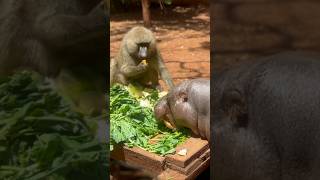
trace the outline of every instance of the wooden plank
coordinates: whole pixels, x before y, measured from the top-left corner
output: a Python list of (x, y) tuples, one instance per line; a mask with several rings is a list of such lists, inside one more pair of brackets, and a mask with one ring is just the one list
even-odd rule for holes
[(184, 180), (188, 178), (186, 175), (180, 173), (180, 172), (170, 169), (166, 169), (166, 170), (162, 172), (162, 173), (157, 176), (157, 179), (160, 180)]
[(200, 167), (204, 165), (206, 166), (210, 164), (204, 164), (206, 163), (210, 163), (210, 151), (208, 148), (207, 151), (201, 155), (201, 156), (194, 159), (185, 167), (181, 167), (176, 164), (170, 163), (171, 162), (166, 162), (166, 167), (167, 167), (174, 170), (181, 172), (182, 174), (189, 175), (195, 172), (193, 171), (196, 170)]
[(196, 158), (198, 158), (202, 154), (209, 149), (209, 146), (208, 141), (197, 138), (192, 137), (188, 139), (187, 138), (186, 142), (176, 148), (176, 152), (178, 152), (182, 149), (187, 149), (187, 155), (185, 156), (181, 156), (176, 153), (173, 155), (167, 155), (166, 161), (172, 164), (174, 164), (181, 167), (185, 167), (189, 164)]
[(131, 148), (125, 147), (115, 147), (115, 149), (111, 152), (111, 156), (116, 159), (119, 160), (125, 161), (131, 164), (142, 167), (150, 171), (154, 174), (158, 174), (164, 170), (165, 157), (162, 157), (153, 153), (151, 153), (140, 148), (136, 147)]
[(162, 178), (171, 176), (173, 180), (174, 179), (192, 179), (198, 175), (202, 172), (209, 166), (210, 160), (210, 151), (208, 142), (199, 138), (190, 137), (192, 138), (187, 139), (186, 142), (180, 145), (176, 148), (176, 152), (178, 152), (182, 149), (187, 149), (187, 156), (181, 156), (176, 153), (173, 155), (167, 155), (163, 157), (159, 155), (149, 152), (137, 147), (130, 148), (126, 147), (116, 147), (111, 153), (112, 158), (120, 160), (125, 161), (130, 164), (142, 167), (144, 169), (150, 172), (154, 175)]
[(199, 175), (207, 168), (209, 167), (210, 163), (210, 158), (208, 158), (199, 165), (197, 169), (196, 167), (192, 172), (192, 168), (190, 173), (187, 177), (186, 180), (192, 180), (194, 179)]
[(195, 161), (198, 163), (196, 167), (197, 168), (193, 168), (189, 167), (188, 170), (189, 171), (188, 174), (181, 173), (181, 171), (179, 171), (172, 169), (168, 168), (156, 177), (160, 180), (193, 180), (202, 172), (207, 168), (209, 167), (210, 163), (210, 158), (205, 159), (207, 160), (201, 161), (198, 159)]

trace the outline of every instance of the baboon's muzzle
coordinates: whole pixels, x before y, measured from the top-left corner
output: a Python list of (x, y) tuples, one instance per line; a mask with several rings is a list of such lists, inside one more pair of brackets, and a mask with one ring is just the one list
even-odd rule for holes
[(148, 51), (147, 47), (143, 46), (140, 46), (139, 49), (139, 53), (138, 51), (139, 58), (146, 58), (147, 56), (147, 51)]

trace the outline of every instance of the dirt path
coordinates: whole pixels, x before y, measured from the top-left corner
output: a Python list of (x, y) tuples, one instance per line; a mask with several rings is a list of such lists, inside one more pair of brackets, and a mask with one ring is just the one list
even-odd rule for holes
[[(176, 84), (183, 80), (201, 77), (206, 78), (210, 78), (210, 21), (208, 8), (203, 6), (199, 6), (197, 7), (176, 7), (173, 9), (168, 9), (166, 14), (163, 16), (159, 10), (152, 11), (153, 32), (155, 33), (161, 53), (168, 69)], [(110, 31), (110, 54), (113, 58), (118, 51), (122, 37), (128, 30), (137, 25), (142, 25), (141, 16), (140, 12), (131, 13), (120, 14), (111, 16)]]
[(319, 21), (320, 15), (320, 2), (313, 0), (304, 0), (282, 1), (273, 0), (259, 1), (244, 0), (232, 1), (228, 0), (226, 1), (219, 1), (214, 4), (212, 18), (214, 15), (214, 22), (212, 21), (213, 28), (215, 29), (214, 42), (215, 50), (212, 57), (214, 66), (213, 71), (225, 69), (235, 66), (247, 61), (254, 61), (257, 57), (261, 57), (279, 52), (288, 51), (307, 51), (320, 52), (320, 25)]

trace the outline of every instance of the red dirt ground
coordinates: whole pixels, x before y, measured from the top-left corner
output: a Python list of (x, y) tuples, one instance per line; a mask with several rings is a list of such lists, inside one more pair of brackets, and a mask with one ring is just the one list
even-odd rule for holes
[[(209, 8), (204, 6), (194, 6), (190, 7), (176, 7), (168, 9), (164, 15), (159, 9), (151, 9), (152, 31), (155, 33), (162, 56), (168, 69), (171, 74), (173, 79), (176, 84), (183, 80), (202, 77), (205, 78), (210, 78), (210, 25)], [(140, 11), (138, 12), (131, 12), (119, 14), (112, 14), (110, 24), (110, 53), (111, 57), (115, 56), (119, 49), (120, 43), (124, 35), (128, 30), (137, 25), (142, 25), (142, 16)]]

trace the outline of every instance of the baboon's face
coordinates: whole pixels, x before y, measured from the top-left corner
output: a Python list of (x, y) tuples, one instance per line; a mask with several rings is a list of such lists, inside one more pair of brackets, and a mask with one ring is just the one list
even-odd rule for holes
[(135, 27), (129, 31), (124, 40), (125, 40), (124, 44), (129, 54), (137, 60), (139, 61), (144, 60), (150, 60), (151, 57), (155, 54), (156, 50), (156, 41), (151, 31), (143, 27)]

